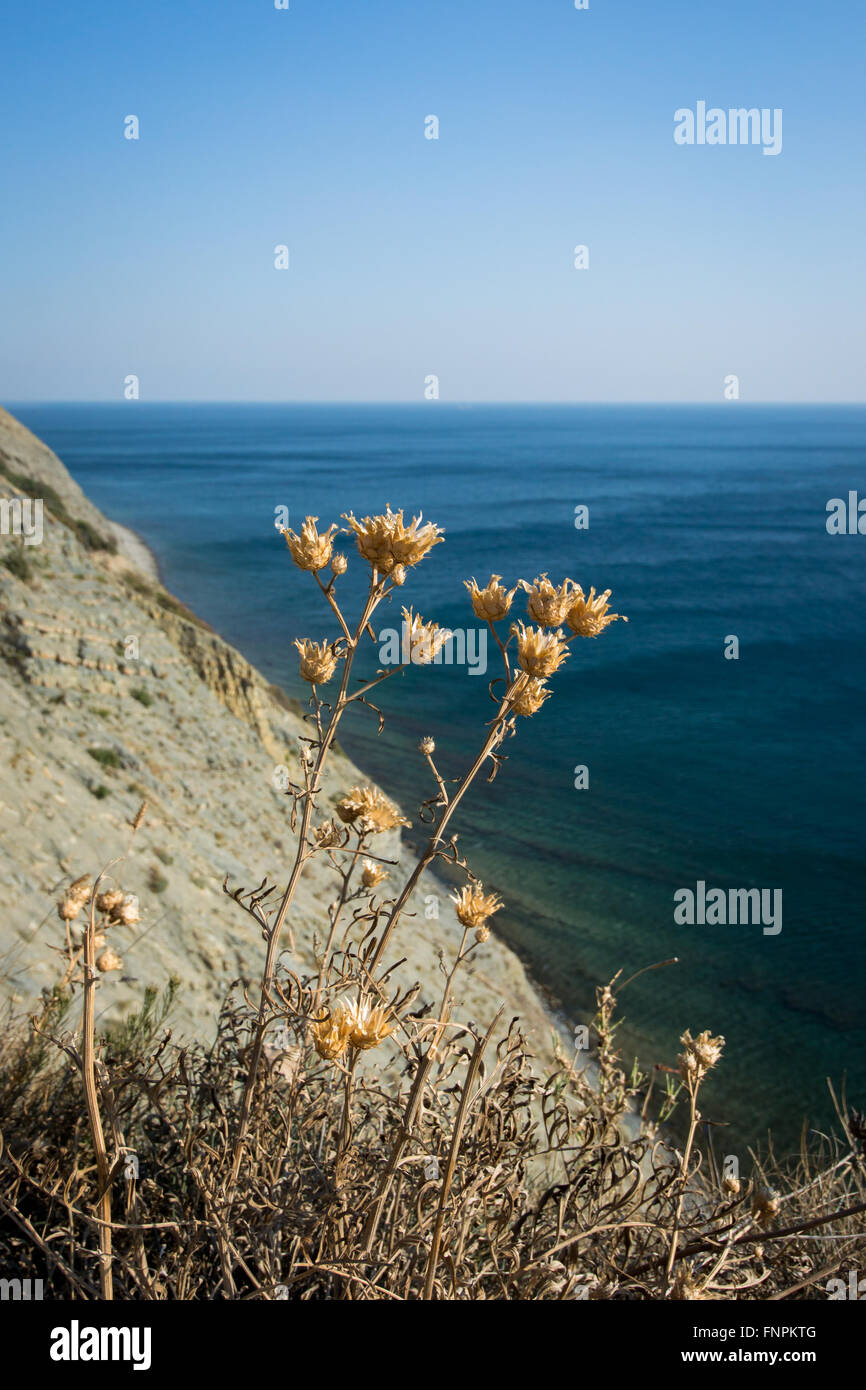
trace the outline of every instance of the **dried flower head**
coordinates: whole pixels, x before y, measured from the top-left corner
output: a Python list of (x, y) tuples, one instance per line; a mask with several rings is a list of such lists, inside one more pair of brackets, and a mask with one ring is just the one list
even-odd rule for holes
[(540, 628), (533, 628), (519, 622), (512, 626), (512, 632), (517, 635), (519, 664), (528, 675), (537, 678), (545, 678), (554, 674), (568, 655), (568, 650), (565, 644), (561, 630), (548, 632)]
[(741, 1184), (738, 1178), (728, 1175), (722, 1179), (722, 1189), (724, 1194), (734, 1197), (738, 1195), (741, 1189)]
[(365, 858), (362, 861), (362, 883), (364, 888), (368, 889), (372, 889), (388, 878), (388, 871), (382, 866), (369, 859)]
[(493, 623), (502, 620), (509, 612), (517, 586), (508, 592), (500, 582), (501, 576), (493, 573), (485, 589), (481, 589), (474, 578), (463, 583), (469, 592), (474, 613), (481, 620)]
[(534, 677), (530, 677), (523, 673), (519, 679), (512, 697), (512, 712), (525, 717), (535, 715), (552, 693), (546, 686), (544, 681)]
[(427, 736), (422, 738), (418, 746), (420, 752), (425, 756), (430, 757), (435, 751), (435, 740), (431, 737)]
[(343, 515), (355, 535), (359, 553), (381, 574), (389, 575), (398, 566), (413, 566), (419, 563), (433, 546), (441, 541), (441, 528), (432, 523), (421, 524), (422, 516), (415, 517), (409, 525), (405, 525), (402, 509), (393, 513), (388, 503), (385, 514), (357, 520), (352, 513)]
[(343, 1008), (338, 1008), (322, 1020), (311, 1024), (310, 1031), (316, 1051), (324, 1060), (334, 1061), (339, 1059), (346, 1051), (349, 1041), (349, 1033), (347, 1011)]
[(342, 837), (336, 824), (332, 820), (324, 822), (313, 829), (312, 833), (315, 844), (320, 849), (326, 849), (341, 844)]
[(622, 615), (608, 612), (611, 590), (607, 590), (597, 596), (593, 587), (586, 596), (579, 588), (573, 599), (565, 620), (572, 633), (584, 637), (596, 637), (609, 625), (616, 620), (629, 621)]
[(376, 1047), (393, 1032), (393, 1026), (389, 1023), (387, 1010), (382, 1006), (362, 998), (348, 1007), (346, 1018), (350, 1044), (358, 1050), (366, 1050)]
[(333, 675), (339, 658), (330, 644), (325, 641), (317, 643), (309, 639), (296, 640), (295, 645), (300, 654), (300, 674), (302, 678), (315, 685), (327, 683)]
[(307, 517), (302, 526), (300, 536), (289, 528), (282, 531), (294, 562), (301, 569), (311, 572), (317, 572), (326, 567), (331, 560), (333, 544), (333, 536), (339, 528), (336, 524), (332, 524), (325, 533), (320, 534), (317, 529), (318, 517)]
[(99, 971), (103, 973), (120, 970), (123, 964), (121, 957), (109, 946), (96, 960), (96, 966)]
[(353, 788), (336, 806), (337, 813), (344, 822), (352, 824), (362, 834), (386, 832), (401, 825), (408, 826), (409, 822), (401, 816), (396, 806), (377, 789), (366, 786)]
[(505, 904), (497, 894), (484, 894), (482, 884), (467, 885), (458, 893), (451, 896), (459, 920), (464, 926), (478, 929), (486, 926), (490, 916), (501, 909)]
[(707, 1029), (693, 1039), (688, 1029), (680, 1039), (685, 1051), (677, 1059), (683, 1079), (687, 1082), (699, 1082), (720, 1059), (725, 1043), (724, 1036), (712, 1037)]
[(478, 943), (481, 944), (485, 943), (489, 938), (491, 933), (489, 926), (485, 925), (481, 925), (475, 929), (475, 938)]
[(92, 883), (89, 875), (83, 875), (72, 883), (66, 893), (67, 897), (73, 900), (84, 902), (89, 898), (92, 888)]
[(336, 577), (345, 574), (348, 568), (348, 562), (347, 557), (343, 554), (338, 552), (333, 555), (330, 562), (331, 571)]
[(557, 589), (544, 573), (531, 584), (521, 579), (520, 586), (528, 593), (527, 609), (532, 620), (543, 627), (560, 627), (575, 600), (575, 594), (581, 592), (571, 579), (566, 578)]
[(129, 926), (137, 924), (140, 920), (140, 913), (137, 898), (130, 894), (124, 894), (121, 901), (110, 911), (111, 924)]
[(111, 889), (96, 896), (96, 907), (99, 912), (103, 914), (107, 914), (111, 913), (123, 903), (124, 897), (123, 891), (119, 889)]
[(769, 1225), (778, 1214), (781, 1207), (781, 1200), (778, 1194), (773, 1189), (759, 1186), (753, 1194), (751, 1207), (752, 1215), (757, 1224), (763, 1227)]
[(414, 664), (430, 664), (447, 643), (452, 639), (453, 634), (450, 630), (439, 628), (434, 621), (427, 622), (419, 615), (404, 607), (402, 611), (404, 622), (405, 641), (408, 647), (410, 661)]
[(72, 921), (77, 917), (89, 899), (92, 889), (92, 883), (89, 875), (84, 875), (74, 881), (65, 892), (63, 899), (57, 905), (57, 909), (60, 919), (67, 922)]

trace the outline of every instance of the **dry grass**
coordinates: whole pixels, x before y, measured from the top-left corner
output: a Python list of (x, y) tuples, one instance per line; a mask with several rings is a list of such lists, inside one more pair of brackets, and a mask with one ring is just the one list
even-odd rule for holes
[[(373, 636), (375, 614), (441, 538), (437, 530), (388, 511), (381, 518), (348, 519), (370, 579), (362, 610), (350, 621), (336, 596), (346, 559), (333, 553), (335, 527), (320, 535), (312, 519), (286, 536), (293, 563), (313, 576), (338, 636), (299, 644), (302, 673), (310, 683), (309, 731), (288, 796), (297, 852), (284, 886), (225, 890), (258, 925), (266, 946), (256, 997), (235, 994), (224, 1004), (212, 1046), (177, 1047), (164, 1025), (171, 998), (147, 992), (139, 1015), (101, 1036), (96, 1030), (94, 1001), (101, 971), (119, 968), (122, 935), (138, 918), (138, 906), (109, 884), (122, 882), (123, 862), (69, 887), (58, 907), (62, 925), (59, 982), (30, 1020), (8, 1018), (0, 1046), (0, 1246), (5, 1272), (45, 1279), (52, 1296), (80, 1299), (792, 1299), (824, 1296), (825, 1281), (851, 1267), (866, 1226), (866, 1127), (840, 1104), (838, 1137), (806, 1139), (793, 1164), (756, 1154), (750, 1178), (724, 1178), (700, 1143), (700, 1087), (723, 1058), (723, 1039), (684, 1034), (678, 1065), (668, 1070), (659, 1108), (649, 1078), (623, 1068), (615, 1046), (619, 977), (598, 991), (590, 1071), (564, 1055), (550, 1075), (536, 1067), (517, 1023), (493, 1018), (480, 1030), (458, 1016), (454, 984), (501, 903), (480, 884), (459, 851), (452, 817), (477, 778), (497, 775), (503, 744), (541, 710), (572, 643), (599, 636), (611, 621), (606, 595), (585, 595), (572, 581), (524, 583), (533, 627), (506, 628), (517, 587), (467, 585), (475, 615), (488, 625), (503, 660), (476, 756), (458, 780), (445, 782), (431, 740), (421, 742), (419, 764), (432, 790), (418, 810), (429, 836), (416, 867), (404, 883), (393, 883), (377, 846), (401, 815), (375, 788), (348, 788), (334, 819), (319, 819), (323, 773), (344, 713), (404, 667), (396, 665), (352, 686), (354, 655)], [(417, 1008), (417, 989), (401, 994), (392, 981), (407, 904), (418, 881), (440, 859), (466, 878), (455, 900), (464, 938), (445, 968), (437, 1008)], [(335, 899), (322, 909), (317, 970), (299, 975), (293, 957), (292, 908), (299, 881), (316, 856), (324, 856), (334, 873)], [(441, 629), (408, 611), (408, 665), (425, 665), (446, 641)], [(682, 1151), (672, 1138), (677, 1108), (684, 1110)]]

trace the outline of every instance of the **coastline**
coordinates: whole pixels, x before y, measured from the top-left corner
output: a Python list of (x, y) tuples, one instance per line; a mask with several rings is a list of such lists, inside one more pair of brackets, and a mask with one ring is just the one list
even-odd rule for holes
[(107, 517), (112, 534), (117, 542), (118, 555), (135, 569), (150, 579), (160, 584), (163, 582), (158, 562), (153, 552), (139, 533)]

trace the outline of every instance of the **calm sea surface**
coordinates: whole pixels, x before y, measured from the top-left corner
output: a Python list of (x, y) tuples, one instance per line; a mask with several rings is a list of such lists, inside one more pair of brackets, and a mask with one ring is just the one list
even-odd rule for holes
[[(575, 1021), (588, 1016), (596, 983), (676, 954), (679, 965), (643, 976), (623, 994), (623, 1048), (645, 1062), (673, 1062), (682, 1028), (725, 1033), (727, 1054), (706, 1095), (705, 1114), (732, 1121), (724, 1151), (741, 1151), (770, 1127), (791, 1142), (805, 1112), (817, 1127), (831, 1119), (824, 1078), (847, 1079), (851, 1101), (866, 1109), (866, 936), (864, 924), (866, 536), (828, 536), (827, 499), (866, 492), (866, 410), (852, 407), (458, 407), (153, 405), (12, 406), (21, 419), (52, 446), (97, 505), (141, 534), (157, 556), (167, 586), (290, 693), (301, 694), (292, 639), (333, 634), (311, 579), (295, 570), (274, 527), (275, 507), (286, 505), (295, 528), (309, 512), (328, 522), (350, 509), (361, 515), (391, 503), (439, 522), (447, 534), (403, 589), (406, 601), (452, 629), (476, 626), (461, 580), (570, 575), (584, 585), (613, 589), (614, 607), (632, 620), (574, 648), (545, 710), (522, 727), (493, 786), (478, 785), (459, 817), (460, 844), (487, 886), (500, 890), (508, 905), (496, 925)], [(408, 673), (379, 691), (386, 729), (361, 710), (340, 738), (349, 753), (407, 805), (430, 793), (415, 748), (420, 735), (434, 735), (446, 775), (456, 775), (479, 743), (491, 711), (486, 682), (498, 673), (491, 653), (486, 677), (455, 666)], [(765, 936), (760, 925), (676, 925), (673, 893), (701, 880), (709, 887), (782, 889), (782, 932)], [(589, 507), (589, 529), (574, 529), (575, 506)], [(589, 768), (589, 788), (575, 790), (575, 767)], [(728, 636), (739, 638), (739, 660), (723, 656)], [(398, 626), (396, 607), (379, 624)]]

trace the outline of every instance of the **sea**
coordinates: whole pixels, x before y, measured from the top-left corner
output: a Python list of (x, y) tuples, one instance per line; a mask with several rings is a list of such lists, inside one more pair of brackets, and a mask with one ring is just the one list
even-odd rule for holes
[[(866, 411), (863, 407), (538, 405), (158, 404), (29, 404), (9, 407), (56, 452), (102, 511), (138, 532), (156, 556), (165, 584), (291, 696), (304, 696), (293, 639), (337, 635), (312, 578), (294, 567), (274, 522), (316, 516), (322, 525), (392, 506), (437, 522), (446, 537), (411, 574), (399, 597), (425, 617), (466, 635), (467, 661), (395, 674), (371, 695), (384, 718), (358, 704), (341, 727), (340, 744), (369, 775), (410, 809), (435, 792), (416, 744), (432, 735), (443, 775), (457, 778), (485, 737), (499, 652), (481, 649), (464, 579), (562, 577), (612, 592), (612, 608), (630, 619), (574, 645), (543, 711), (521, 723), (495, 779), (475, 784), (454, 822), (471, 869), (507, 903), (494, 924), (571, 1027), (591, 1019), (596, 987), (622, 973), (620, 1052), (649, 1071), (674, 1065), (683, 1029), (725, 1035), (725, 1058), (706, 1086), (702, 1113), (720, 1126), (715, 1147), (742, 1156), (772, 1130), (777, 1147), (796, 1147), (802, 1126), (826, 1133), (835, 1118), (827, 1084), (866, 1111), (866, 964), (864, 832), (866, 828), (866, 535), (856, 531), (860, 495), (866, 528)], [(762, 920), (719, 920), (719, 910), (688, 916), (688, 893), (731, 904), (730, 890), (767, 889)], [(350, 612), (358, 608), (366, 570), (349, 536), (340, 539), (351, 566), (339, 589)], [(379, 629), (400, 630), (399, 602), (380, 612)], [(374, 675), (381, 653), (372, 644), (359, 670)], [(834, 533), (835, 498), (854, 522)], [(518, 592), (512, 613), (525, 616), (525, 596)], [(418, 821), (407, 837), (423, 842)]]

